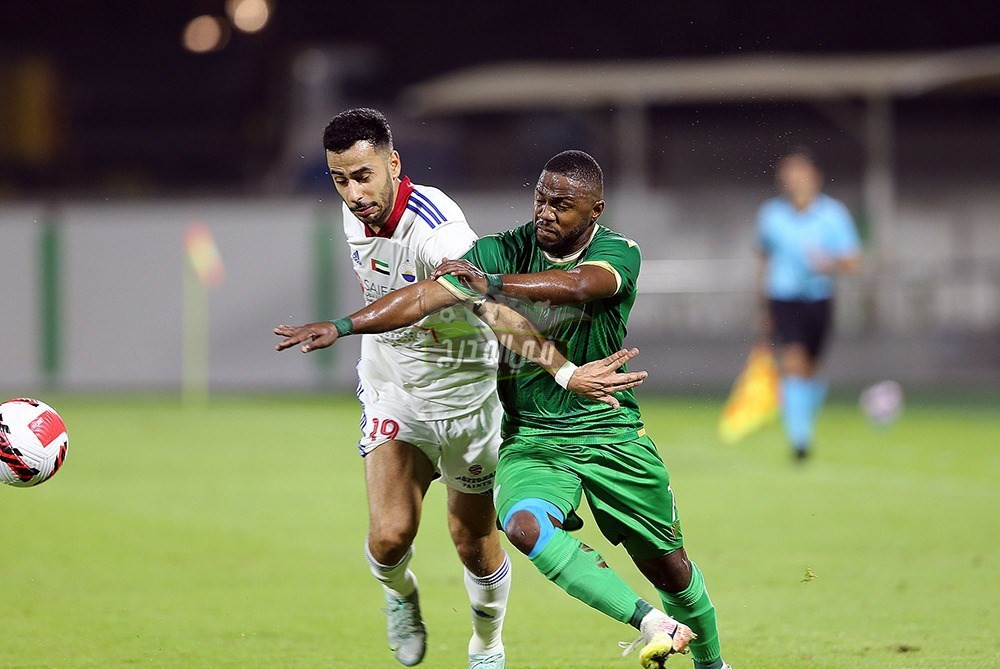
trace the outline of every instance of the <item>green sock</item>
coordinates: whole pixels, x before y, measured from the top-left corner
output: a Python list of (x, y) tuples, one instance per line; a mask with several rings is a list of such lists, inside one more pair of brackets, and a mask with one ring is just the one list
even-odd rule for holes
[(572, 596), (605, 614), (624, 623), (630, 623), (643, 603), (639, 597), (621, 578), (610, 569), (599, 554), (575, 539), (568, 532), (559, 529), (540, 552), (531, 560), (541, 573)]
[(668, 614), (678, 621), (688, 626), (698, 635), (689, 646), (695, 669), (719, 669), (723, 666), (715, 608), (711, 601), (705, 586), (704, 578), (697, 566), (692, 562), (692, 575), (690, 583), (682, 592), (674, 594), (657, 590)]

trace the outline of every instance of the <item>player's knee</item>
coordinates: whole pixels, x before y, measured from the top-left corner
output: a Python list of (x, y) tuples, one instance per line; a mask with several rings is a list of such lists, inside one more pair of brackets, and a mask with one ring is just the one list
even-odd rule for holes
[(390, 521), (371, 525), (369, 530), (368, 543), (371, 554), (380, 563), (390, 565), (398, 563), (405, 555), (412, 544), (416, 534), (416, 527), (410, 523), (398, 521)]
[(680, 592), (686, 589), (691, 582), (692, 574), (692, 566), (684, 550), (680, 549), (668, 555), (665, 559), (666, 562), (664, 590), (668, 592)]
[(810, 370), (811, 368), (809, 354), (803, 345), (796, 343), (785, 345), (781, 353), (781, 363), (782, 371), (785, 375), (800, 376), (811, 376)]
[(692, 566), (685, 549), (681, 548), (661, 557), (636, 562), (640, 569), (655, 587), (664, 592), (671, 593), (683, 592), (691, 582), (692, 574)]
[(518, 511), (513, 514), (504, 526), (505, 533), (511, 543), (521, 552), (527, 555), (531, 552), (538, 540), (540, 529), (538, 522), (534, 515), (526, 511)]
[(516, 503), (506, 514), (503, 524), (505, 533), (510, 541), (519, 551), (532, 558), (542, 551), (555, 534), (557, 528), (553, 521), (561, 523), (565, 515), (554, 505), (541, 499), (529, 499)]

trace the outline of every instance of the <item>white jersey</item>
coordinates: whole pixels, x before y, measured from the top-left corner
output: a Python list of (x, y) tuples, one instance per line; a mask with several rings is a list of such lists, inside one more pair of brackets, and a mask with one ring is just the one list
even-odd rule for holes
[[(358, 370), (363, 385), (383, 386), (400, 397), (399, 389), (416, 415), (431, 419), (460, 415), (478, 409), (495, 390), (498, 346), (491, 331), (464, 307), (456, 305), (426, 317), (414, 325), (378, 335), (364, 335)], [(367, 305), (391, 292), (427, 278), (444, 257), (460, 258), (477, 239), (459, 206), (439, 189), (413, 184), (403, 178), (391, 216), (377, 236), (344, 205), (343, 210), (344, 231), (350, 248), (352, 262)]]

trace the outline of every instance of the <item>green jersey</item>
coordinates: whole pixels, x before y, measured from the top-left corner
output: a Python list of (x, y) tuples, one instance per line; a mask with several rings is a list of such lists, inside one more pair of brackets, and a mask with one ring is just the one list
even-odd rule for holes
[[(580, 252), (566, 258), (554, 258), (537, 247), (533, 223), (479, 239), (463, 257), (484, 272), (502, 274), (524, 274), (556, 269), (567, 270), (582, 265), (598, 265), (615, 275), (617, 290), (613, 296), (584, 303), (558, 306), (511, 301), (511, 305), (535, 324), (539, 331), (553, 342), (570, 361), (578, 365), (605, 357), (621, 349), (629, 313), (636, 298), (636, 283), (640, 267), (640, 251), (635, 242), (601, 225), (596, 225), (589, 244)], [(503, 352), (498, 373), (498, 393), (505, 410), (502, 432), (505, 440), (512, 437), (537, 438), (556, 444), (609, 444), (627, 442), (644, 433), (637, 402), (631, 389), (617, 394), (621, 407), (617, 410), (564, 389), (540, 366), (509, 351)], [(468, 300), (482, 297), (465, 288), (456, 277), (449, 275), (438, 280), (454, 293)]]

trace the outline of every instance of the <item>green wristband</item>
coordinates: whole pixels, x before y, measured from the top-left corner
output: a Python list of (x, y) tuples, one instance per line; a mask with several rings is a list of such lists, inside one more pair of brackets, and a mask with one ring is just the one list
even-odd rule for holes
[(495, 295), (502, 292), (503, 284), (502, 275), (488, 273), (486, 274), (487, 290), (487, 295)]
[(341, 337), (352, 334), (354, 330), (353, 324), (349, 316), (333, 320), (332, 322), (336, 329), (339, 337)]

